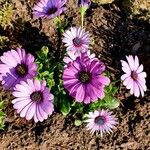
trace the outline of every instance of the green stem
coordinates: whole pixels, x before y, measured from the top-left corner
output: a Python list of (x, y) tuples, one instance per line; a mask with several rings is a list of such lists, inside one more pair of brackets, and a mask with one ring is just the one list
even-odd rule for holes
[(81, 16), (81, 26), (83, 29), (84, 25), (84, 13), (82, 13)]

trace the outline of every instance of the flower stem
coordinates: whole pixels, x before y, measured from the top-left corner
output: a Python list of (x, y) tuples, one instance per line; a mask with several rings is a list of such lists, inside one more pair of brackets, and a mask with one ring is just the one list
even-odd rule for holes
[(84, 25), (84, 14), (82, 12), (81, 17), (81, 26), (83, 29)]

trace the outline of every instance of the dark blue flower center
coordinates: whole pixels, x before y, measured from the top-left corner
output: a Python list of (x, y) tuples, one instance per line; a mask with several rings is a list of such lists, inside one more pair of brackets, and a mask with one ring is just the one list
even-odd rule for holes
[(138, 76), (138, 74), (134, 71), (132, 71), (131, 74), (131, 76), (133, 80), (137, 80)]
[(18, 64), (15, 68), (16, 74), (20, 77), (25, 77), (27, 75), (28, 71), (28, 67), (24, 64)]
[(73, 42), (74, 46), (79, 47), (82, 45), (82, 40), (79, 38), (77, 37), (73, 39)]
[(51, 7), (53, 8), (49, 8), (47, 11), (47, 14), (50, 15), (55, 14), (53, 13), (57, 12), (58, 9), (55, 7)]
[(31, 100), (35, 102), (41, 102), (43, 99), (43, 95), (41, 91), (35, 91), (37, 92), (33, 92), (30, 96)]
[(87, 72), (83, 71), (79, 73), (79, 80), (83, 83), (89, 83), (91, 79), (91, 74)]
[(102, 116), (97, 116), (95, 119), (95, 123), (98, 125), (104, 125), (105, 123), (105, 118)]

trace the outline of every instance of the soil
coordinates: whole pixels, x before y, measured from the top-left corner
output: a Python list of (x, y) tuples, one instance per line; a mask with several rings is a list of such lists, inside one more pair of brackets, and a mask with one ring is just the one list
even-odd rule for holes
[[(89, 31), (94, 42), (92, 49), (96, 54), (107, 66), (108, 71), (112, 72), (112, 79), (118, 79), (122, 73), (121, 68), (120, 59), (125, 59), (125, 55), (131, 54), (139, 56), (140, 60), (144, 65), (145, 70), (148, 74), (147, 81), (148, 90), (143, 98), (136, 98), (130, 95), (128, 91), (119, 82), (120, 89), (118, 94), (118, 98), (121, 102), (121, 106), (113, 111), (118, 118), (119, 123), (114, 131), (111, 135), (104, 135), (102, 139), (98, 134), (91, 135), (86, 129), (84, 124), (79, 127), (74, 126), (73, 121), (70, 117), (65, 117), (61, 114), (56, 112), (48, 119), (41, 123), (36, 124), (32, 121), (28, 122), (17, 115), (12, 107), (11, 103), (12, 97), (10, 91), (4, 91), (1, 87), (0, 92), (0, 98), (5, 101), (5, 110), (7, 114), (5, 131), (1, 131), (0, 138), (1, 143), (0, 150), (78, 150), (129, 150), (146, 150), (150, 149), (150, 127), (149, 123), (150, 117), (150, 71), (149, 67), (150, 61), (150, 25), (148, 22), (136, 19), (133, 20), (128, 18), (120, 8), (118, 4), (114, 4), (99, 6), (96, 4), (92, 4), (91, 8), (87, 11), (86, 22), (85, 28)], [(14, 25), (14, 30), (7, 29), (6, 31), (0, 30), (0, 34), (8, 36), (10, 41), (7, 46), (1, 50), (1, 53), (6, 50), (20, 46), (33, 54), (43, 46), (48, 46), (53, 54), (62, 46), (62, 42), (60, 45), (55, 26), (52, 20), (43, 20), (32, 18), (31, 9), (36, 1), (32, 0), (12, 0), (15, 5), (15, 9), (13, 17)], [(80, 17), (77, 8), (74, 4), (76, 0), (68, 0), (67, 9), (66, 13), (62, 15), (62, 17), (68, 19), (68, 26), (80, 26)]]

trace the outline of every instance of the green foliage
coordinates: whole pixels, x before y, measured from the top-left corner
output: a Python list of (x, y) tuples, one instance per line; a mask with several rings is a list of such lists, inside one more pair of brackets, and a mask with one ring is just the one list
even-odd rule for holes
[(68, 23), (68, 21), (66, 19), (62, 21), (63, 20), (59, 17), (56, 17), (54, 21), (54, 23), (55, 23), (57, 28), (62, 35), (64, 33), (64, 29), (67, 27)]
[(67, 94), (62, 90), (58, 90), (58, 92), (54, 94), (56, 95), (55, 98), (55, 104), (57, 107), (61, 112), (64, 116), (68, 115), (71, 109), (71, 102), (70, 102)]
[(9, 27), (13, 27), (12, 22), (13, 8), (13, 4), (7, 1), (2, 1), (4, 2), (0, 2), (0, 26), (5, 30), (9, 25)]
[(66, 116), (70, 111), (71, 107), (70, 106), (71, 104), (69, 100), (69, 96), (66, 93), (63, 86), (63, 82), (61, 78), (62, 78), (62, 67), (63, 69), (62, 63), (56, 62), (52, 55), (50, 56), (48, 47), (44, 46), (43, 46), (40, 51), (37, 52), (37, 56), (36, 62), (38, 65), (38, 78), (41, 80), (46, 80), (48, 86), (52, 91), (52, 92), (54, 95), (55, 101), (55, 105), (58, 109), (58, 110), (62, 112), (62, 114)]
[(0, 101), (0, 130), (4, 130), (5, 125), (4, 124), (4, 120), (6, 115), (3, 111), (4, 106), (4, 102), (2, 101)]
[(110, 83), (109, 86), (108, 85), (105, 89), (105, 93), (113, 96), (118, 92), (118, 89), (115, 85), (117, 81)]
[(77, 119), (74, 121), (75, 126), (80, 126), (82, 123), (82, 121)]
[(37, 57), (36, 62), (38, 65), (38, 78), (41, 80), (46, 80), (47, 82), (48, 87), (51, 88), (55, 85), (55, 83), (53, 77), (54, 73), (55, 65), (56, 64), (52, 63), (52, 56), (49, 56), (49, 51), (48, 47), (44, 46), (43, 46), (40, 51), (37, 52)]
[(114, 109), (118, 107), (120, 103), (119, 104), (119, 100), (116, 99), (116, 98), (112, 96), (106, 95), (104, 99), (96, 101), (95, 103), (90, 104), (90, 110), (94, 111), (95, 110), (104, 108), (102, 109)]

